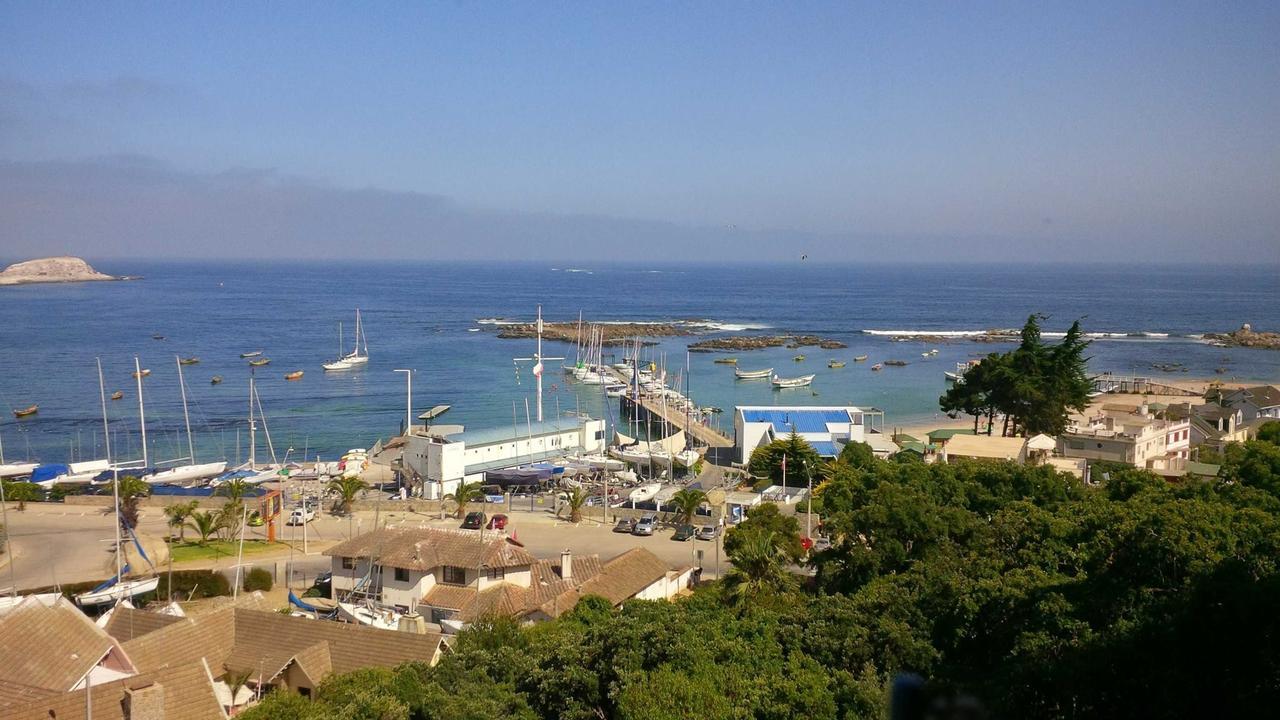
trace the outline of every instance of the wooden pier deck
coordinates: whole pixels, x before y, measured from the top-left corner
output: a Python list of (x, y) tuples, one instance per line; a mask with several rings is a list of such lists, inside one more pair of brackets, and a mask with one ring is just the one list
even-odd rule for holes
[[(664, 420), (671, 427), (685, 431), (687, 435), (701, 444), (714, 448), (726, 448), (734, 446), (734, 440), (714, 429), (688, 417), (674, 408), (664, 405), (660, 398), (648, 397), (642, 393), (639, 399), (639, 405), (649, 418)], [(633, 398), (628, 394), (620, 399), (620, 408), (625, 417), (630, 415)], [(610, 367), (609, 372), (619, 383), (626, 384), (627, 380)]]
[(1106, 393), (1133, 394), (1151, 394), (1199, 397), (1200, 393), (1160, 382), (1147, 377), (1117, 375), (1105, 373), (1094, 378), (1094, 390)]

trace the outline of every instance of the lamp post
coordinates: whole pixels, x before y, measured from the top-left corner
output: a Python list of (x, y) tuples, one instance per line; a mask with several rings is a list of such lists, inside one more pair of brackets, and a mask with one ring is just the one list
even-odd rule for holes
[(412, 375), (414, 371), (411, 369), (395, 369), (394, 372), (405, 373), (407, 386), (406, 395), (406, 407), (405, 436), (410, 433), (412, 426)]

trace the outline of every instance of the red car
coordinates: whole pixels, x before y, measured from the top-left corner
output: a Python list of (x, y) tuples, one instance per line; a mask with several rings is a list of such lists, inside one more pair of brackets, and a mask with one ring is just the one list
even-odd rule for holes
[(504, 530), (508, 522), (508, 517), (503, 514), (494, 514), (487, 525), (487, 529), (496, 530)]

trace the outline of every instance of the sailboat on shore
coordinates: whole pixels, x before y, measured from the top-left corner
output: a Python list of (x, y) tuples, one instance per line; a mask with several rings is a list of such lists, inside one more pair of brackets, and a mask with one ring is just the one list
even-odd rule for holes
[(226, 471), (226, 461), (200, 464), (196, 462), (193, 438), (191, 432), (182, 359), (176, 358), (189, 455), (186, 459), (189, 463), (157, 471), (143, 478), (149, 484), (185, 482), (218, 475)]
[(363, 329), (360, 310), (356, 308), (356, 324), (352, 351), (344, 355), (342, 349), (342, 330), (341, 323), (339, 323), (339, 353), (337, 360), (321, 365), (327, 371), (337, 371), (353, 369), (368, 363), (369, 358), (366, 338)]

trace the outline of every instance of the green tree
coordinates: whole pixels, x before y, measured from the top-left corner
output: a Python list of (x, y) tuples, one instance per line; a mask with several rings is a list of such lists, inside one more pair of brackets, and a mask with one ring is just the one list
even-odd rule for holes
[(873, 449), (867, 443), (854, 441), (846, 444), (842, 449), (837, 459), (838, 462), (857, 468), (867, 468), (873, 465), (876, 460)]
[(150, 487), (142, 480), (134, 476), (128, 475), (118, 477), (114, 492), (118, 492), (120, 512), (119, 520), (123, 529), (131, 529), (136, 527), (139, 519), (141, 500), (149, 495)]
[(199, 504), (199, 500), (193, 500), (186, 502), (176, 503), (166, 506), (164, 510), (171, 533), (175, 529), (179, 532), (178, 541), (182, 543), (185, 539), (185, 532), (187, 520), (196, 510)]
[(207, 545), (210, 538), (221, 530), (224, 520), (220, 512), (208, 511), (193, 511), (184, 524), (200, 536), (199, 544), (203, 546)]
[(671, 504), (675, 509), (680, 523), (691, 525), (697, 511), (707, 500), (707, 494), (701, 490), (693, 488), (683, 488), (675, 493), (670, 500)]
[(787, 484), (792, 487), (800, 487), (806, 485), (811, 473), (817, 473), (823, 462), (816, 451), (793, 430), (788, 436), (774, 441), (755, 449), (749, 458), (748, 467), (753, 476), (766, 479), (770, 484), (781, 485), (783, 480), (783, 463), (785, 458)]
[(3, 482), (5, 502), (17, 502), (16, 509), (20, 512), (25, 511), (26, 503), (38, 500), (41, 494), (39, 485), (29, 482)]
[[(583, 508), (588, 498), (587, 493), (580, 487), (572, 487), (564, 493), (562, 510), (568, 510), (568, 520), (573, 523), (577, 523), (581, 521), (583, 512)], [(459, 514), (460, 518), (464, 513), (465, 504), (460, 506)]]
[(1259, 441), (1269, 443), (1273, 445), (1280, 445), (1280, 421), (1269, 421), (1262, 424), (1258, 429), (1256, 439)]
[(799, 521), (793, 516), (783, 514), (775, 503), (765, 502), (749, 509), (746, 519), (728, 531), (724, 538), (724, 549), (730, 560), (736, 562), (736, 554), (753, 538), (760, 535), (768, 535), (773, 543), (785, 559), (791, 562), (797, 562), (804, 554), (801, 537)]
[(357, 476), (340, 476), (332, 479), (329, 484), (328, 489), (338, 497), (335, 507), (337, 513), (349, 513), (353, 502), (356, 496), (370, 486)]
[(455, 514), (458, 519), (464, 518), (467, 512), (468, 505), (482, 498), (483, 494), (480, 483), (471, 483), (459, 482), (454, 492), (444, 496), (444, 500), (453, 502), (456, 506)]
[(732, 604), (741, 607), (753, 604), (768, 604), (778, 595), (794, 589), (796, 585), (795, 579), (786, 568), (784, 556), (771, 532), (755, 532), (746, 535), (737, 546), (733, 555), (733, 566), (724, 579), (727, 596)]

